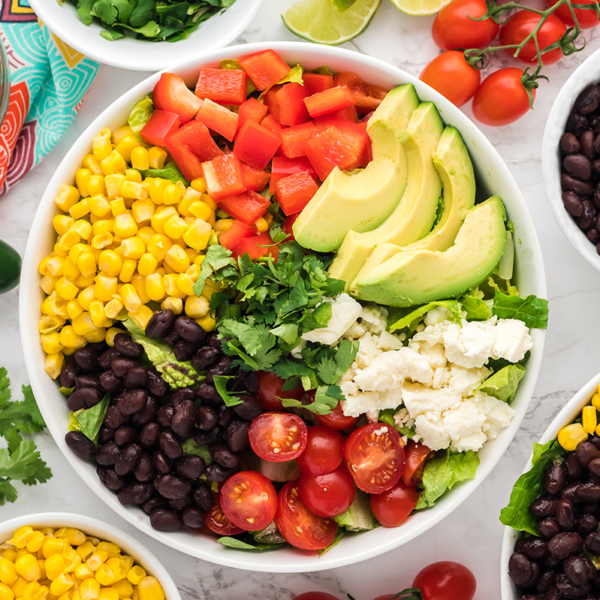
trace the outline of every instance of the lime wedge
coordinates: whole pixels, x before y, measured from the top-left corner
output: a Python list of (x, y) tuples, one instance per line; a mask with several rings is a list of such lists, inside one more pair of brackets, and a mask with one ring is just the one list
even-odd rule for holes
[(354, 38), (364, 31), (377, 11), (381, 0), (356, 0), (345, 9), (341, 10), (335, 6), (350, 4), (348, 0), (302, 0), (290, 8), (282, 17), (284, 23), (293, 33), (310, 41), (318, 43), (333, 45), (341, 44)]
[(394, 5), (400, 10), (405, 13), (412, 16), (424, 16), (436, 14), (445, 6), (451, 2), (451, 0), (391, 0)]
[(357, 1), (355, 0), (332, 0), (333, 3), (336, 9), (340, 11), (343, 11), (347, 9), (353, 4)]

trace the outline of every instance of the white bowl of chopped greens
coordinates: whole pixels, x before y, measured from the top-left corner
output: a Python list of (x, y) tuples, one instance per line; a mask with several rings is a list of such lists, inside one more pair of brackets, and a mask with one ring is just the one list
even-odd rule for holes
[(158, 71), (185, 58), (196, 56), (226, 46), (241, 34), (259, 10), (264, 0), (202, 0), (198, 2), (177, 2), (169, 0), (156, 9), (154, 0), (150, 0), (136, 3), (75, 0), (33, 0), (31, 5), (42, 22), (60, 39), (79, 52), (101, 63), (124, 69), (142, 71)]
[[(488, 370), (478, 368), (477, 378), (466, 387), (500, 413), (494, 424), (490, 413), (476, 425), (472, 437), (464, 431), (465, 420), (454, 414), (455, 432), (448, 426), (437, 440), (428, 423), (417, 424), (397, 413), (381, 412), (385, 431), (395, 426), (405, 438), (419, 434), (423, 442), (438, 446), (438, 455), (427, 463), (417, 509), (400, 527), (378, 527), (371, 514), (367, 520), (352, 514), (327, 553), (304, 552), (285, 545), (270, 552), (244, 551), (248, 544), (235, 544), (231, 547), (215, 543), (214, 539), (191, 531), (161, 532), (152, 528), (148, 518), (141, 510), (121, 505), (116, 496), (98, 481), (95, 465), (74, 455), (64, 441), (70, 414), (58, 387), (50, 382), (44, 368), (45, 357), (39, 341), (40, 304), (43, 298), (37, 266), (54, 245), (55, 236), (50, 224), (57, 211), (53, 199), (59, 187), (72, 178), (98, 131), (105, 127), (116, 129), (126, 122), (134, 106), (153, 90), (161, 75), (155, 74), (129, 91), (101, 114), (73, 145), (56, 172), (41, 201), (30, 234), (22, 272), (20, 314), (21, 331), (30, 381), (51, 433), (73, 468), (91, 489), (120, 516), (164, 544), (198, 558), (231, 567), (266, 572), (304, 572), (341, 567), (371, 558), (409, 542), (445, 518), (477, 488), (507, 450), (528, 408), (541, 365), (547, 319), (546, 286), (542, 256), (531, 215), (509, 170), (489, 141), (464, 114), (435, 91), (407, 73), (378, 60), (346, 50), (288, 42), (272, 42), (229, 47), (179, 65), (174, 71), (191, 86), (197, 81), (199, 68), (273, 49), (289, 65), (302, 64), (307, 72), (326, 65), (333, 73), (352, 72), (371, 84), (388, 89), (410, 83), (423, 104), (420, 116), (435, 117), (441, 132), (442, 122), (455, 126), (447, 128), (450, 141), (463, 142), (468, 151), (461, 154), (474, 169), (474, 214), (492, 209), (503, 224), (503, 205), (508, 216), (510, 236), (502, 229), (502, 258), (483, 301), (481, 291), (472, 290), (458, 301), (444, 301), (436, 312), (433, 307), (402, 309), (387, 321), (405, 338), (428, 335), (442, 321), (449, 339), (461, 328), (486, 342), (477, 348), (455, 346), (455, 360), (448, 359), (448, 368), (468, 359), (474, 364), (498, 356)], [(499, 343), (510, 337), (493, 334), (493, 341), (489, 335), (501, 321), (520, 330), (514, 345)], [(362, 332), (382, 320), (368, 311), (362, 314)], [(346, 384), (368, 379), (367, 368), (349, 374)], [(400, 338), (379, 330), (378, 336), (398, 344)], [(369, 521), (367, 531), (350, 532), (350, 528)], [(315, 340), (324, 339), (326, 328), (312, 333)], [(353, 410), (364, 413), (357, 395)], [(352, 394), (351, 387), (340, 384), (348, 399)], [(442, 227), (446, 221), (442, 217), (435, 222)], [(506, 253), (506, 238), (513, 242)], [(409, 326), (419, 322), (416, 333)], [(295, 233), (298, 240), (306, 228)], [(448, 450), (451, 441), (457, 452)]]

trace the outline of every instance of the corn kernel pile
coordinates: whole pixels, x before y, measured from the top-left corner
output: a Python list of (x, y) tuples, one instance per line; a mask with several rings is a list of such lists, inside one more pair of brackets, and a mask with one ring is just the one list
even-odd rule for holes
[(29, 526), (23, 526), (16, 531), (12, 539), (0, 547), (0, 600), (165, 600), (164, 590), (156, 578), (148, 575), (142, 567), (134, 564), (134, 559), (130, 556), (122, 554), (118, 545), (87, 536), (77, 529), (69, 528), (35, 530)]
[(193, 286), (199, 275), (206, 247), (217, 242), (219, 233), (228, 229), (232, 223), (231, 219), (216, 220), (216, 204), (207, 193), (204, 179), (194, 179), (189, 187), (160, 178), (143, 178), (140, 171), (163, 168), (168, 156), (164, 148), (144, 145), (128, 125), (113, 131), (104, 128), (93, 140), (92, 152), (83, 159), (81, 168), (75, 173), (75, 185), (62, 185), (54, 198), (59, 211), (52, 221), (58, 237), (52, 253), (41, 261), (39, 268), (41, 278), (40, 285), (46, 296), (41, 305), (42, 318), (39, 323), (42, 347), (46, 355), (45, 370), (53, 379), (59, 375), (66, 356), (87, 344), (105, 340), (111, 346), (118, 329), (111, 327), (116, 316), (124, 309), (143, 330), (153, 314), (148, 302), (153, 301), (177, 314), (185, 313), (209, 332), (215, 325), (209, 313), (209, 299), (218, 288), (209, 280), (201, 298), (193, 294)]
[(587, 440), (588, 436), (595, 434), (600, 435), (600, 427), (598, 424), (597, 411), (600, 410), (600, 384), (591, 399), (591, 404), (582, 408), (581, 423), (572, 423), (562, 428), (558, 434), (558, 442), (566, 451), (574, 451), (579, 443)]

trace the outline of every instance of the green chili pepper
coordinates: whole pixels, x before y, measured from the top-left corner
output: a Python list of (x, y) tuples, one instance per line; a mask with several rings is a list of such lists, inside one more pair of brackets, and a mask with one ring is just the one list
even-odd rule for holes
[(14, 248), (1, 240), (0, 241), (0, 294), (8, 291), (15, 287), (19, 282), (21, 267), (21, 258)]

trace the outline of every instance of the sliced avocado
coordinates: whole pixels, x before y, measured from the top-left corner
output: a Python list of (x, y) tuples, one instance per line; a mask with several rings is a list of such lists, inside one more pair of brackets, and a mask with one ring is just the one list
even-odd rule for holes
[(350, 531), (357, 531), (372, 530), (377, 526), (377, 522), (374, 517), (370, 507), (369, 495), (357, 488), (353, 502), (345, 512), (333, 518), (338, 524)]
[(506, 241), (505, 210), (502, 200), (495, 195), (469, 211), (452, 247), (444, 252), (422, 249), (400, 252), (388, 259), (356, 282), (356, 297), (362, 300), (374, 301), (381, 304), (401, 307), (424, 304), (433, 301), (457, 296), (469, 289), (477, 286), (494, 270), (504, 251)]
[(431, 229), (434, 222), (442, 187), (440, 178), (434, 166), (432, 157), (443, 131), (443, 124), (435, 105), (430, 102), (422, 102), (412, 113), (406, 133), (401, 139), (406, 154), (408, 173), (406, 188), (401, 200), (391, 215), (378, 227), (362, 234), (356, 228), (346, 236), (330, 269), (330, 276), (346, 281), (349, 288), (375, 247), (380, 244), (393, 243), (401, 246), (409, 244), (424, 237)]
[(294, 223), (293, 230), (296, 240), (304, 247), (324, 252), (336, 250), (342, 242), (347, 232), (352, 229), (359, 232), (369, 231), (381, 225), (397, 206), (405, 190), (407, 179), (407, 162), (400, 139), (406, 132), (410, 116), (418, 104), (418, 98), (411, 83), (391, 90), (369, 120), (367, 130), (372, 142), (373, 159), (365, 169), (351, 174), (334, 169)]

